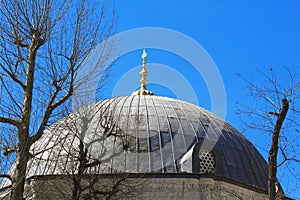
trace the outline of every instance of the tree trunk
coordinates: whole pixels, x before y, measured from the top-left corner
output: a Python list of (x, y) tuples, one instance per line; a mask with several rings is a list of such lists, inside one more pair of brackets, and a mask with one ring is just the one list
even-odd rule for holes
[(289, 108), (289, 103), (287, 99), (282, 99), (282, 104), (281, 111), (278, 115), (278, 116), (273, 133), (272, 138), (272, 144), (269, 152), (268, 161), (269, 174), (268, 175), (268, 186), (269, 200), (273, 200), (276, 199), (276, 195), (277, 191), (276, 186), (278, 189), (276, 176), (277, 172), (277, 160), (278, 148), (278, 144), (280, 133), (281, 128)]
[(29, 145), (26, 144), (28, 140), (27, 139), (27, 134), (25, 133), (19, 133), (20, 137), (19, 136), (19, 141), (16, 158), (15, 164), (15, 168), (12, 177), (12, 189), (10, 197), (11, 200), (22, 200), (23, 198), (24, 191), (24, 187), (26, 175), (27, 163), (29, 159)]
[(86, 168), (87, 160), (87, 149), (86, 151), (83, 143), (80, 139), (79, 150), (79, 158), (78, 162), (79, 162), (78, 170), (77, 174), (74, 174), (73, 181), (72, 199), (75, 200), (79, 200), (82, 191), (81, 184), (82, 177)]
[(12, 183), (11, 200), (22, 200), (23, 198), (25, 180), (26, 176), (27, 162), (28, 162), (30, 153), (29, 152), (30, 146), (31, 144), (29, 140), (29, 129), (31, 118), (32, 107), (33, 91), (33, 86), (35, 70), (35, 66), (37, 51), (40, 45), (38, 42), (38, 36), (35, 35), (38, 33), (33, 33), (33, 39), (29, 49), (27, 69), (26, 76), (26, 85), (24, 93), (24, 97), (23, 108), (22, 112), (21, 125), (17, 128), (19, 129), (18, 134), (18, 148), (16, 154), (16, 160), (15, 164), (16, 166), (13, 173), (12, 179)]

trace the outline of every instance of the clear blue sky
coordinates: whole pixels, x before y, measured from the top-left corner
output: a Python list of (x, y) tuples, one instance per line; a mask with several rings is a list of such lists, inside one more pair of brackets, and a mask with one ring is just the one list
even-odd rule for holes
[[(217, 66), (223, 79), (225, 86), (227, 98), (227, 113), (226, 120), (235, 126), (239, 125), (234, 116), (235, 103), (248, 94), (244, 90), (245, 83), (235, 74), (239, 73), (249, 79), (256, 76), (257, 70), (266, 70), (271, 66), (279, 73), (283, 66), (290, 66), (296, 70), (300, 68), (300, 11), (300, 2), (295, 0), (288, 3), (281, 1), (260, 1), (256, 0), (249, 3), (243, 3), (243, 1), (202, 1), (194, 0), (186, 2), (182, 0), (168, 1), (161, 1), (157, 0), (147, 1), (137, 1), (129, 0), (125, 1), (115, 0), (116, 13), (118, 20), (118, 32), (122, 32), (130, 29), (146, 27), (159, 27), (171, 29), (182, 33), (190, 37), (199, 43), (207, 52), (211, 57)], [(116, 64), (112, 73), (113, 78), (110, 84), (114, 84), (114, 78), (117, 79), (129, 70), (141, 64), (141, 59), (140, 57), (142, 50), (133, 52), (128, 55), (122, 57)], [(158, 50), (148, 50), (148, 61), (167, 65), (171, 67), (177, 67), (179, 58)], [(209, 110), (210, 106), (206, 101), (205, 91), (196, 91), (200, 93), (199, 104)], [(186, 73), (190, 75), (188, 64), (182, 61), (179, 63), (187, 66), (180, 66), (183, 74)], [(195, 81), (203, 81), (189, 76), (191, 84), (195, 86)], [(148, 79), (151, 80), (152, 73)]]
[[(226, 121), (238, 129), (242, 128), (241, 123), (235, 113), (237, 101), (244, 103), (249, 101), (248, 95), (245, 84), (236, 74), (241, 74), (249, 80), (256, 76), (257, 70), (265, 71), (271, 67), (279, 74), (283, 66), (289, 66), (295, 71), (300, 70), (300, 1), (294, 0), (285, 1), (279, 0), (265, 1), (259, 0), (247, 1), (233, 0), (227, 1), (173, 0), (154, 0), (148, 1), (116, 0), (114, 5), (116, 10), (118, 32), (122, 32), (130, 29), (148, 27), (159, 27), (171, 29), (182, 33), (190, 37), (200, 44), (207, 51), (217, 66), (225, 85), (227, 102), (227, 110)], [(197, 95), (200, 106), (210, 110), (210, 103), (209, 94), (201, 77), (191, 69), (190, 63), (172, 53), (154, 49), (148, 49), (148, 62), (160, 64), (173, 67), (189, 81)], [(112, 71), (112, 77), (107, 85), (102, 98), (109, 97), (116, 82), (125, 74), (133, 68), (141, 64), (141, 50), (131, 52), (120, 57)], [(150, 90), (159, 95), (173, 96), (172, 92), (163, 87), (149, 85)], [(254, 142), (255, 135), (248, 134), (247, 137)], [(149, 74), (149, 81), (155, 75)], [(294, 196), (300, 196), (298, 192)], [(256, 146), (262, 145), (257, 142)], [(135, 88), (139, 86), (138, 81)]]

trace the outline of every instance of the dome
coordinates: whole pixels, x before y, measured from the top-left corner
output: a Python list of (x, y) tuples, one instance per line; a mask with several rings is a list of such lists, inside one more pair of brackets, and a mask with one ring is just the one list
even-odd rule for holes
[(125, 96), (106, 99), (78, 110), (48, 128), (42, 138), (35, 143), (31, 151), (35, 156), (28, 164), (28, 177), (39, 175), (68, 174), (75, 170), (77, 154), (82, 146), (88, 161), (91, 165), (90, 171), (106, 174), (121, 172), (130, 173), (186, 174), (190, 173), (197, 174), (209, 174), (267, 190), (267, 163), (252, 144), (234, 128), (212, 113), (200, 107), (177, 99), (155, 96), (143, 95), (139, 96)]

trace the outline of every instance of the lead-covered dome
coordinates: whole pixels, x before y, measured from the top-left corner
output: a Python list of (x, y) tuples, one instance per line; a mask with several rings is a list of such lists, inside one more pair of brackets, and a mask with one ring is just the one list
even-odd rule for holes
[(80, 155), (86, 156), (90, 172), (97, 173), (115, 173), (119, 172), (136, 173), (171, 173), (184, 174), (188, 173), (209, 174), (227, 178), (242, 183), (251, 185), (262, 189), (267, 190), (267, 165), (264, 159), (252, 144), (234, 128), (215, 115), (200, 107), (186, 102), (175, 99), (155, 96), (122, 96), (101, 101), (80, 109), (71, 114), (48, 128), (42, 138), (35, 143), (31, 151), (35, 156), (28, 164), (28, 177), (39, 175), (66, 174), (75, 173)]

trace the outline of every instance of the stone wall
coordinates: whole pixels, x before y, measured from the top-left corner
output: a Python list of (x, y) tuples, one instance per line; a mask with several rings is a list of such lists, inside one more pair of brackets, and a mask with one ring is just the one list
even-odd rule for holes
[[(126, 177), (122, 183), (112, 196), (112, 199), (135, 199), (164, 200), (168, 199), (189, 200), (197, 199), (206, 200), (263, 200), (268, 199), (267, 192), (263, 190), (248, 185), (244, 185), (233, 180), (218, 180), (212, 177), (199, 177), (191, 175), (174, 176), (176, 175), (166, 174), (168, 175), (156, 175), (150, 176), (144, 175), (137, 177), (136, 175)], [(53, 200), (64, 199), (71, 199), (72, 183), (71, 177), (65, 176), (40, 176), (31, 178), (26, 187), (26, 199), (38, 200), (43, 199)], [(92, 186), (102, 191), (106, 188), (109, 190), (113, 187), (116, 180), (118, 180), (118, 176), (116, 175), (112, 177), (108, 176), (101, 176), (95, 175), (97, 182)], [(83, 183), (83, 185), (88, 185), (88, 180), (87, 178)], [(96, 199), (105, 199), (100, 197), (99, 197)]]
[[(223, 181), (217, 181), (212, 178), (177, 178), (170, 177), (148, 178), (143, 177), (139, 178), (128, 178), (132, 186), (120, 189), (121, 192), (115, 193), (113, 199), (142, 199), (157, 200), (161, 199), (164, 200), (168, 199), (189, 200), (195, 199), (208, 200), (224, 200), (228, 199), (251, 200), (263, 200), (267, 199), (266, 193), (261, 192)], [(28, 198), (33, 199), (51, 199), (55, 200), (60, 199), (71, 199), (71, 189), (70, 180), (64, 179), (41, 179), (37, 178), (32, 180), (28, 188)], [(102, 179), (104, 178), (98, 180), (97, 187), (102, 187), (107, 186), (110, 179)], [(127, 197), (125, 193), (127, 193)]]

